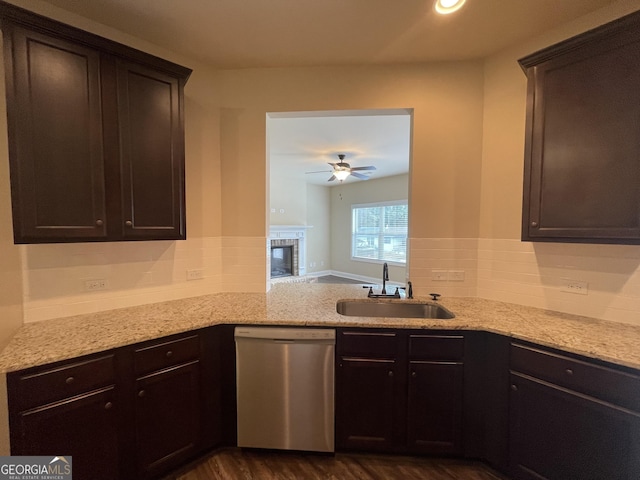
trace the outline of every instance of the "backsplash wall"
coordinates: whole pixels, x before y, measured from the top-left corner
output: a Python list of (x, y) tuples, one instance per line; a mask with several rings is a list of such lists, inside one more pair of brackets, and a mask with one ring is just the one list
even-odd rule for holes
[[(223, 241), (220, 237), (192, 238), (185, 241), (123, 242), (22, 245), (24, 322), (29, 322), (176, 299), (218, 292), (222, 270), (220, 260)], [(108, 283), (105, 290), (86, 291), (85, 281), (104, 280)], [(187, 281), (187, 270), (202, 269), (202, 279)]]
[[(221, 292), (264, 292), (267, 267), (265, 237), (208, 237), (178, 241), (25, 245), (20, 246), (23, 265), (24, 321), (29, 322)], [(436, 292), (445, 296), (474, 296), (632, 324), (640, 325), (640, 246), (532, 243), (509, 239), (436, 239), (410, 238), (410, 279), (413, 283), (415, 294), (421, 296)], [(91, 292), (85, 291), (85, 280), (106, 279), (108, 289)], [(561, 291), (570, 282), (587, 282), (587, 295)], [(464, 272), (464, 280), (434, 280), (434, 272)], [(202, 269), (203, 279), (187, 281), (187, 270)]]
[[(434, 292), (447, 296), (473, 296), (631, 324), (640, 325), (640, 246), (543, 243), (522, 242), (514, 239), (411, 239), (410, 279), (413, 283), (416, 294), (423, 295)], [(464, 271), (465, 277), (463, 281), (450, 280), (434, 280), (434, 271)], [(586, 282), (586, 295), (564, 291), (569, 283)]]

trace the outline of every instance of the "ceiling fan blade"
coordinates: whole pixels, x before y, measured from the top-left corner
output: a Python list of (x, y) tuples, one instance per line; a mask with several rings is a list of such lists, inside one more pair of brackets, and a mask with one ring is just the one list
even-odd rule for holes
[(370, 170), (368, 171), (376, 170), (376, 167), (371, 165), (371, 166), (353, 167), (351, 169), (352, 171), (356, 171), (360, 170), (361, 171)]
[(332, 175), (331, 178), (328, 179), (328, 182), (334, 181), (337, 177), (334, 175)]
[(330, 170), (325, 170), (321, 171), (315, 171), (305, 172), (305, 174), (323, 173), (328, 173), (332, 171)]
[(358, 173), (352, 171), (350, 174), (355, 177), (361, 179), (369, 179), (369, 177), (365, 175)]

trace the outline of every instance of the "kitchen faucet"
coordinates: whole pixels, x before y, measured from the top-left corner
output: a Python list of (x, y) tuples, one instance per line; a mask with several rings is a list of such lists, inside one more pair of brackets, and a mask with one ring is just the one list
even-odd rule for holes
[(392, 294), (387, 294), (386, 289), (386, 282), (389, 281), (388, 264), (384, 262), (383, 266), (382, 289), (380, 294), (373, 294), (373, 287), (364, 285), (363, 288), (369, 288), (368, 297), (371, 298), (384, 298), (382, 297), (391, 298), (401, 298), (399, 291), (399, 287), (395, 287), (395, 292)]
[(388, 270), (388, 264), (385, 262), (383, 265), (382, 285), (382, 289), (381, 293), (382, 295), (386, 295), (386, 281), (389, 281)]

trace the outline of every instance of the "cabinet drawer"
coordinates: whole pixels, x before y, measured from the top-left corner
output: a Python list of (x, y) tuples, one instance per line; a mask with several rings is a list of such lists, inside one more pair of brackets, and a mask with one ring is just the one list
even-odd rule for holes
[(13, 373), (8, 375), (8, 381), (11, 391), (16, 393), (12, 397), (11, 410), (20, 411), (46, 404), (93, 390), (114, 383), (115, 379), (114, 366), (114, 356), (110, 354), (82, 361), (77, 361), (52, 368), (32, 370), (24, 373)]
[(640, 412), (640, 377), (627, 373), (519, 344), (511, 344), (511, 370), (526, 374), (558, 385), (635, 411)]
[(198, 358), (200, 353), (199, 338), (197, 335), (190, 336), (141, 348), (135, 350), (134, 356), (135, 372), (138, 375), (180, 364), (190, 360)]
[(409, 354), (410, 358), (414, 358), (434, 360), (461, 360), (464, 356), (464, 335), (437, 335), (411, 334), (409, 337)]
[(342, 355), (346, 354), (353, 355), (396, 357), (398, 351), (399, 342), (397, 332), (392, 330), (388, 331), (369, 331), (348, 330), (339, 332), (338, 341), (338, 352)]

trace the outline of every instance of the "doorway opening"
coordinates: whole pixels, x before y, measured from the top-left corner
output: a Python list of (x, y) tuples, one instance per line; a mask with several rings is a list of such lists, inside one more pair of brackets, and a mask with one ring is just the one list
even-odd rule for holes
[[(390, 282), (404, 285), (407, 275), (408, 255), (398, 255), (389, 261), (385, 256), (388, 248), (378, 248), (383, 256), (379, 258), (371, 254), (363, 255), (362, 239), (374, 233), (361, 230), (354, 232), (352, 205), (403, 203), (408, 211), (411, 151), (412, 109), (386, 109), (381, 110), (291, 112), (267, 113), (267, 136), (269, 169), (268, 208), (271, 240), (281, 238), (281, 230), (300, 231), (292, 237), (302, 237), (299, 255), (300, 262), (298, 271), (291, 274), (312, 280), (318, 277), (340, 277), (367, 283), (380, 282), (383, 262), (389, 263)], [(386, 231), (398, 225), (379, 225), (376, 232), (385, 246), (389, 235), (399, 233)], [(406, 245), (406, 238), (392, 245)], [(270, 254), (272, 264), (280, 262)]]

